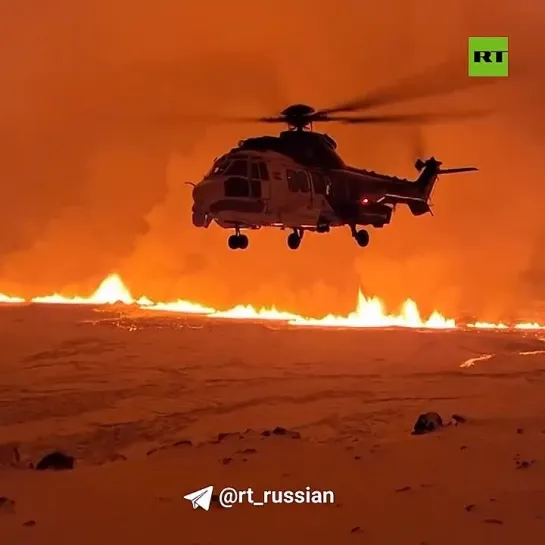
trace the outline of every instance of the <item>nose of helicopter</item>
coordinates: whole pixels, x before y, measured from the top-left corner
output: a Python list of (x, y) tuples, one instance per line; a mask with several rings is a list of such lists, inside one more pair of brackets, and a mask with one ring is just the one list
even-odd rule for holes
[(195, 185), (192, 191), (193, 205), (192, 209), (193, 215), (193, 224), (198, 227), (206, 226), (208, 222), (208, 216), (210, 211), (210, 207), (216, 198), (217, 186), (212, 180), (205, 179)]

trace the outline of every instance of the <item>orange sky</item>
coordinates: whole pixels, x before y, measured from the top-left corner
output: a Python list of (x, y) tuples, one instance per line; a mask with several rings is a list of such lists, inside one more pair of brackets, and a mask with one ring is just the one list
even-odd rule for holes
[[(203, 0), (190, 8), (178, 1), (81, 0), (5, 1), (0, 6), (0, 176), (4, 206), (0, 221), (0, 290), (29, 295), (67, 289), (90, 291), (108, 272), (119, 271), (135, 292), (144, 291), (155, 298), (185, 297), (218, 306), (246, 302), (290, 307), (303, 313), (352, 310), (358, 285), (394, 305), (408, 297), (450, 313), (472, 309), (485, 318), (528, 305), (531, 300), (545, 296), (539, 272), (545, 267), (545, 220), (541, 211), (545, 190), (542, 173), (545, 116), (542, 99), (545, 8), (540, 0), (509, 1), (459, 0), (446, 7), (430, 0), (400, 0), (375, 3), (341, 0), (333, 4), (296, 0), (270, 2)], [(389, 227), (372, 233), (369, 249), (359, 249), (344, 228), (327, 235), (307, 235), (298, 253), (287, 250), (284, 233), (272, 229), (251, 234), (250, 250), (233, 252), (226, 247), (228, 233), (215, 226), (206, 231), (192, 228), (190, 188), (182, 183), (199, 179), (214, 159), (244, 137), (274, 131), (276, 127), (244, 126), (166, 125), (157, 121), (160, 111), (269, 115), (296, 101), (320, 107), (354, 97), (448, 58), (465, 59), (468, 35), (509, 35), (512, 76), (488, 92), (475, 91), (413, 106), (421, 111), (454, 105), (495, 106), (499, 112), (490, 119), (425, 129), (426, 148), (448, 166), (478, 165), (482, 172), (442, 178), (434, 195), (435, 217), (414, 218), (400, 210)], [(343, 158), (356, 165), (414, 177), (408, 130), (392, 128), (331, 126), (323, 127), (337, 139)]]

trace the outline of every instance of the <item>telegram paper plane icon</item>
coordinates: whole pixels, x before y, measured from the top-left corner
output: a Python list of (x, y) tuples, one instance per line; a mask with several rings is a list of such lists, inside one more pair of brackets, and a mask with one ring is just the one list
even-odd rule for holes
[(191, 493), (184, 496), (184, 500), (185, 499), (192, 502), (193, 509), (197, 509), (199, 507), (207, 511), (209, 510), (211, 502), (213, 491), (213, 486), (209, 486)]

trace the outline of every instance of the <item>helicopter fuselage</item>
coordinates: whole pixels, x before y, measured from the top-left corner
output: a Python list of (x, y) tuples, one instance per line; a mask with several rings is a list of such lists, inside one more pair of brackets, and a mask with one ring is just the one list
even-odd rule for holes
[(241, 150), (229, 153), (219, 160), (208, 176), (194, 188), (193, 222), (196, 227), (207, 227), (212, 220), (224, 228), (256, 229), (267, 226), (315, 231), (322, 228), (339, 226), (351, 222), (357, 225), (369, 225), (381, 227), (390, 222), (393, 208), (390, 204), (376, 202), (385, 193), (380, 186), (385, 183), (355, 171), (340, 169), (327, 170), (306, 167), (276, 152), (268, 151), (262, 152)]
[[(417, 160), (415, 166), (421, 173), (414, 181), (347, 166), (335, 151), (336, 145), (332, 139), (318, 133), (295, 131), (285, 131), (279, 138), (265, 137), (246, 140), (216, 161), (208, 174), (193, 189), (193, 226), (206, 228), (213, 222), (226, 229), (235, 229), (235, 235), (228, 240), (231, 248), (247, 248), (248, 238), (240, 230), (273, 227), (294, 230), (288, 239), (289, 248), (296, 249), (305, 231), (327, 232), (333, 227), (348, 225), (359, 246), (366, 246), (370, 240), (366, 229), (357, 231), (356, 226), (370, 226), (380, 228), (390, 223), (396, 204), (406, 204), (415, 217), (430, 212), (429, 198), (439, 173), (441, 163), (433, 158), (426, 161)], [(466, 169), (451, 169), (451, 171), (465, 171)]]

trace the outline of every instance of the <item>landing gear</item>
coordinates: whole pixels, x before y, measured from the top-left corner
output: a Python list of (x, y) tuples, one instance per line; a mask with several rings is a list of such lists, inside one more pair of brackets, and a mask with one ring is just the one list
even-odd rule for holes
[(303, 235), (303, 229), (294, 229), (294, 232), (289, 235), (287, 239), (287, 243), (289, 248), (293, 250), (297, 250), (300, 246)]
[(247, 236), (240, 233), (239, 228), (236, 228), (236, 233), (228, 238), (228, 245), (230, 249), (234, 250), (239, 249), (243, 250), (247, 248), (249, 244), (249, 240)]
[(356, 229), (354, 225), (351, 226), (351, 231), (352, 235), (360, 247), (365, 247), (369, 244), (370, 236), (369, 238), (369, 233), (365, 229), (357, 230)]

